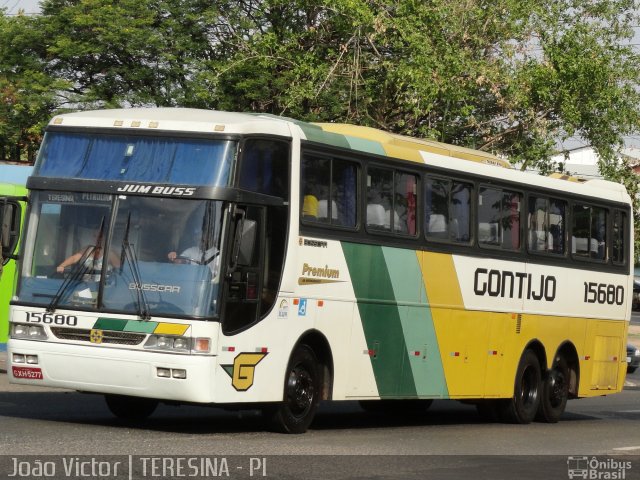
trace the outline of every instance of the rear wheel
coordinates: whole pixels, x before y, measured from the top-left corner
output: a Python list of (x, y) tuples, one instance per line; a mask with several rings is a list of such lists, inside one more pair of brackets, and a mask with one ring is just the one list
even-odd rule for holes
[(541, 396), (540, 403), (536, 417), (536, 420), (548, 423), (557, 423), (565, 409), (569, 393), (569, 386), (568, 382), (569, 376), (569, 370), (566, 360), (562, 357), (557, 357), (556, 361), (552, 369), (548, 370), (542, 378)]
[(526, 349), (520, 360), (516, 374), (514, 389), (514, 395), (511, 399), (501, 402), (499, 407), (502, 419), (504, 422), (524, 424), (529, 423), (534, 420), (540, 403), (541, 379), (541, 371), (539, 362), (537, 357), (532, 350)]
[(300, 345), (293, 354), (288, 365), (284, 388), (284, 401), (274, 405), (269, 405), (263, 408), (263, 412), (273, 429), (280, 432), (297, 434), (305, 432), (313, 420), (319, 403), (321, 391), (321, 384), (317, 358), (311, 348), (306, 345)]
[(108, 407), (112, 414), (117, 417), (124, 420), (143, 420), (150, 416), (156, 409), (158, 405), (158, 401), (153, 399), (118, 395), (105, 395), (105, 399)]

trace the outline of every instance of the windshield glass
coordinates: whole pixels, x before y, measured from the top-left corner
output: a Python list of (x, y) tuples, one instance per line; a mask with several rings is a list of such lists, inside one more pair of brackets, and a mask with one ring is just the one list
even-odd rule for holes
[(27, 242), (18, 292), (18, 300), (51, 308), (77, 308), (136, 314), (140, 316), (157, 315), (209, 317), (217, 314), (217, 305), (223, 204), (218, 201), (192, 200), (80, 193), (34, 192), (28, 236), (34, 240)]
[(35, 174), (46, 177), (80, 178), (102, 180), (134, 180), (138, 182), (149, 182), (206, 186), (228, 186), (231, 177), (230, 173), (235, 159), (237, 143), (235, 141), (157, 136), (69, 133), (62, 132), (48, 132), (40, 149)]

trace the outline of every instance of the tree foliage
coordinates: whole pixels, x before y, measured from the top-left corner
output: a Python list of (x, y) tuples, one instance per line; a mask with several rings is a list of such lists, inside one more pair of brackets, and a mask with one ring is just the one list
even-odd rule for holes
[(0, 137), (7, 138), (9, 130), (36, 132), (55, 109), (127, 106), (181, 106), (270, 113), (314, 121), (350, 122), (476, 148), (507, 156), (512, 162), (548, 171), (559, 140), (578, 135), (595, 148), (601, 159), (601, 172), (608, 178), (625, 182), (632, 192), (638, 183), (616, 159), (624, 136), (638, 130), (640, 123), (640, 60), (630, 44), (637, 24), (637, 0), (325, 0), (321, 2), (310, 0), (43, 0), (41, 16), (0, 17)]

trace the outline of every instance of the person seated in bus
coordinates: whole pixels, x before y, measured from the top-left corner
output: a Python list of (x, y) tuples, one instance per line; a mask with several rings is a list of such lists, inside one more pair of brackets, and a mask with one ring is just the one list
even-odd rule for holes
[[(102, 233), (95, 233), (95, 244), (86, 246), (77, 252), (68, 257), (56, 267), (57, 273), (63, 273), (67, 267), (74, 265), (84, 258), (84, 267), (88, 269), (91, 272), (98, 272), (102, 270), (104, 253), (102, 243)], [(109, 260), (109, 267), (120, 267), (120, 258), (113, 252), (109, 252), (108, 258)]]
[(319, 202), (317, 194), (317, 186), (311, 181), (305, 185), (305, 193), (303, 197), (302, 215), (304, 219), (309, 219), (314, 220), (318, 218), (318, 214)]
[(176, 251), (169, 252), (167, 256), (172, 263), (181, 264), (203, 264), (208, 265), (214, 278), (219, 270), (220, 258), (218, 249), (214, 246), (204, 251), (200, 240), (201, 232), (198, 230), (196, 239), (197, 244), (187, 248), (178, 255)]

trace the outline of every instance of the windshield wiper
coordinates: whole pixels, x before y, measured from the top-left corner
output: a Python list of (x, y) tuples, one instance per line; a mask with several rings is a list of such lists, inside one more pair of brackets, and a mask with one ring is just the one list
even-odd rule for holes
[(47, 307), (46, 311), (49, 313), (53, 313), (57, 308), (60, 301), (71, 285), (77, 285), (86, 273), (91, 269), (93, 269), (93, 264), (95, 264), (95, 259), (91, 262), (87, 262), (87, 259), (91, 257), (99, 247), (99, 243), (102, 241), (105, 218), (103, 215), (97, 237), (96, 244), (87, 247), (78, 261), (73, 266), (71, 270), (63, 282)]
[(136, 305), (138, 316), (144, 320), (148, 320), (151, 318), (149, 305), (145, 294), (142, 288), (141, 276), (138, 265), (138, 260), (136, 254), (129, 241), (129, 237), (131, 214), (129, 212), (123, 240), (120, 265), (120, 271), (122, 271), (125, 260), (128, 263), (134, 282), (136, 293)]

